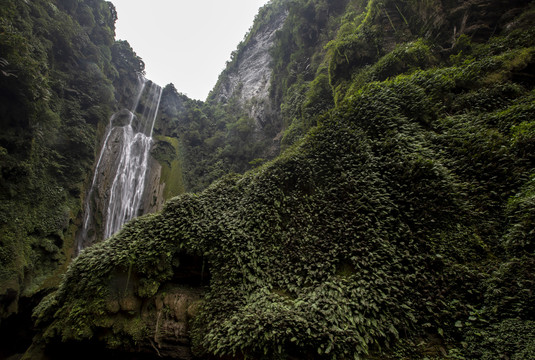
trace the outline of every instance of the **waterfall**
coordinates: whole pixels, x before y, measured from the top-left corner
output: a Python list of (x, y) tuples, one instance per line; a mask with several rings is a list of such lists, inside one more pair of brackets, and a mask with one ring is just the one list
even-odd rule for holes
[(77, 249), (78, 253), (84, 248), (98, 241), (110, 237), (121, 228), (124, 223), (141, 214), (140, 205), (144, 197), (146, 173), (149, 168), (149, 153), (152, 143), (152, 131), (158, 111), (162, 90), (160, 86), (140, 76), (138, 92), (130, 109), (124, 109), (112, 115), (108, 124), (98, 159), (95, 168), (90, 189), (86, 198), (82, 228), (77, 237)]

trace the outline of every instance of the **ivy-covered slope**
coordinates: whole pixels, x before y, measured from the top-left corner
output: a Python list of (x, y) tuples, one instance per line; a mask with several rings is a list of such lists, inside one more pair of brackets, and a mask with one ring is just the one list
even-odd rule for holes
[[(377, 1), (349, 1), (342, 19), (342, 26), (325, 51), (324, 67), (309, 85), (329, 88), (332, 96), (321, 117), (305, 111), (300, 116), (312, 128), (276, 159), (245, 174), (224, 177), (199, 194), (185, 194), (169, 201), (162, 212), (134, 220), (115, 236), (84, 251), (71, 265), (58, 291), (45, 298), (33, 314), (44, 332), (32, 351), (81, 345), (96, 341), (112, 349), (152, 352), (163, 356), (163, 322), (183, 315), (179, 333), (189, 335), (194, 355), (210, 358), (298, 359), (408, 359), (431, 358), (476, 359), (530, 359), (535, 351), (534, 236), (535, 46), (535, 8), (533, 2)], [(166, 302), (181, 290), (188, 302)], [(204, 292), (201, 302), (189, 293), (195, 288)], [(456, 38), (440, 31), (449, 28)], [(449, 27), (457, 21), (465, 27)]]
[[(65, 271), (72, 254), (73, 241), (86, 182), (92, 167), (99, 138), (102, 133), (110, 115), (129, 100), (137, 82), (136, 72), (142, 72), (144, 65), (126, 42), (114, 42), (115, 9), (111, 3), (99, 0), (15, 0), (1, 0), (0, 8), (0, 322), (17, 311), (20, 297), (28, 298), (59, 283), (59, 276)], [(11, 341), (6, 339), (1, 342), (6, 344)]]

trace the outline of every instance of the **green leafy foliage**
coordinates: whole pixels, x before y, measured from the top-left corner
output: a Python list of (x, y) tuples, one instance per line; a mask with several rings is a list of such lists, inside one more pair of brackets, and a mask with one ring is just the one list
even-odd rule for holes
[[(490, 21), (505, 5), (481, 14), (471, 1), (458, 6), (434, 1), (274, 1), (262, 10), (267, 21), (284, 10), (289, 14), (274, 46), (271, 99), (280, 104), (285, 130), (282, 155), (238, 176), (254, 164), (263, 145), (255, 140), (255, 123), (235, 96), (224, 103), (192, 101), (171, 86), (165, 87), (154, 155), (167, 169), (167, 176), (183, 176), (184, 189), (204, 192), (183, 194), (167, 202), (162, 212), (136, 219), (111, 238), (83, 251), (70, 267), (57, 291), (44, 299), (34, 312), (46, 342), (91, 341), (103, 334), (109, 346), (130, 348), (155, 336), (139, 316), (141, 303), (149, 307), (172, 286), (182, 284), (190, 271), (186, 259), (208, 268), (211, 277), (204, 299), (190, 329), (194, 353), (201, 357), (272, 359), (451, 358), (464, 359), (529, 358), (533, 351), (534, 302), (533, 297), (533, 89), (534, 39), (530, 21), (522, 14), (504, 27), (495, 21), (496, 36), (487, 41), (489, 33), (477, 23), (471, 25), (480, 32), (469, 34), (463, 14), (472, 11)], [(126, 88), (126, 77), (113, 78), (132, 67), (141, 72), (143, 65), (126, 43), (118, 43), (102, 56), (114, 66), (88, 66), (78, 87), (85, 88), (95, 79), (102, 80), (89, 96), (109, 102), (107, 78)], [(68, 199), (60, 187), (50, 187), (41, 203), (58, 204), (33, 229), (38, 235), (1, 250), (2, 261), (18, 253), (31, 258), (34, 245), (54, 254), (58, 245), (50, 234), (62, 223), (61, 205)], [(54, 138), (46, 135), (40, 143), (32, 133), (0, 148), (3, 174), (32, 183), (39, 168), (31, 154), (49, 148)], [(92, 127), (82, 126), (83, 112), (99, 114), (89, 99), (61, 105), (76, 114), (75, 133), (84, 145), (76, 156), (86, 158)], [(38, 118), (45, 135), (64, 120), (43, 106), (42, 111), (19, 126), (27, 128)], [(77, 173), (63, 164), (59, 151), (50, 154), (45, 167), (55, 174)], [(99, 15), (80, 7), (80, 26), (91, 28)], [(19, 226), (7, 228), (10, 236), (27, 230)], [(228, 68), (235, 66), (241, 54), (237, 50)], [(24, 152), (27, 142), (41, 144)], [(9, 195), (18, 193), (12, 180)], [(57, 41), (73, 42), (67, 34)], [(263, 24), (260, 18), (250, 34)], [(36, 83), (31, 93), (41, 94)], [(5, 74), (1, 81), (15, 81)]]
[[(319, 123), (302, 140), (285, 151), (281, 156), (241, 176), (235, 175), (222, 178), (199, 195), (184, 194), (168, 202), (162, 213), (136, 220), (111, 239), (83, 252), (73, 265), (50, 306), (37, 312), (52, 339), (72, 326), (86, 339), (108, 316), (104, 305), (111, 295), (106, 292), (118, 272), (128, 273), (140, 283), (137, 297), (148, 298), (183, 271), (176, 259), (185, 254), (207, 258), (211, 275), (209, 291), (192, 326), (194, 349), (198, 355), (264, 358), (345, 358), (386, 357), (410, 352), (414, 358), (423, 357), (428, 348), (415, 346), (415, 339), (428, 337), (440, 341), (434, 356), (447, 351), (456, 356), (491, 358), (501, 353), (525, 358), (532, 347), (530, 324), (533, 317), (531, 244), (524, 234), (530, 230), (532, 161), (512, 134), (530, 134), (521, 125), (532, 120), (528, 108), (533, 92), (519, 81), (478, 81), (499, 71), (508, 79), (515, 70), (504, 62), (502, 52), (463, 63), (422, 70), (407, 69), (407, 73), (360, 85), (360, 77), (335, 107), (314, 120)], [(247, 117), (226, 126), (227, 132), (246, 136), (250, 130)], [(203, 131), (203, 113), (194, 108), (186, 111), (198, 120), (189, 124), (191, 131)], [(512, 345), (511, 328), (526, 340)], [(84, 300), (84, 306), (73, 312), (72, 304)], [(185, 109), (193, 104), (176, 102), (177, 108)], [(135, 338), (135, 334), (123, 329), (126, 338)], [(487, 333), (498, 334), (481, 344)]]
[(115, 95), (116, 89), (135, 88), (137, 73), (143, 71), (142, 63), (126, 42), (114, 44), (115, 9), (111, 3), (98, 0), (70, 1), (20, 1), (2, 0), (0, 8), (0, 63), (2, 71), (0, 77), (0, 148), (0, 250), (0, 297), (7, 296), (0, 308), (0, 319), (16, 311), (18, 296), (31, 296), (44, 288), (57, 284), (62, 269), (70, 260), (77, 220), (86, 181), (93, 165), (98, 137), (118, 103), (123, 104), (127, 99)]
[(485, 328), (471, 331), (468, 336), (468, 353), (470, 358), (485, 359), (494, 359), (498, 357), (508, 357), (512, 359), (525, 360), (532, 358), (535, 347), (535, 343), (534, 322), (531, 320), (508, 319)]

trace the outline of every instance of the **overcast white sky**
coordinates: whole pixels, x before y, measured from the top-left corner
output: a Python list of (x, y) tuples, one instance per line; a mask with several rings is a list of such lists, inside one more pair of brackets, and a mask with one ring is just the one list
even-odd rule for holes
[(179, 91), (194, 99), (205, 100), (209, 91), (213, 88), (231, 53), (237, 46), (252, 25), (259, 8), (269, 0), (111, 0), (117, 9), (116, 38), (128, 41), (135, 51), (143, 60), (146, 66), (146, 77), (163, 86), (172, 82)]

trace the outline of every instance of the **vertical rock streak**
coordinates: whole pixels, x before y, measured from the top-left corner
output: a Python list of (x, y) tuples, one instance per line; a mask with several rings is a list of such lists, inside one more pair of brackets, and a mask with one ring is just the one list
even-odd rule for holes
[(158, 110), (162, 92), (161, 87), (140, 76), (140, 84), (138, 93), (130, 110), (125, 109), (116, 113), (111, 117), (97, 163), (89, 192), (86, 200), (82, 231), (77, 241), (77, 252), (98, 240), (108, 238), (120, 229), (124, 223), (139, 215), (140, 209), (145, 190), (145, 180), (149, 162), (149, 153), (152, 143), (152, 131)]

